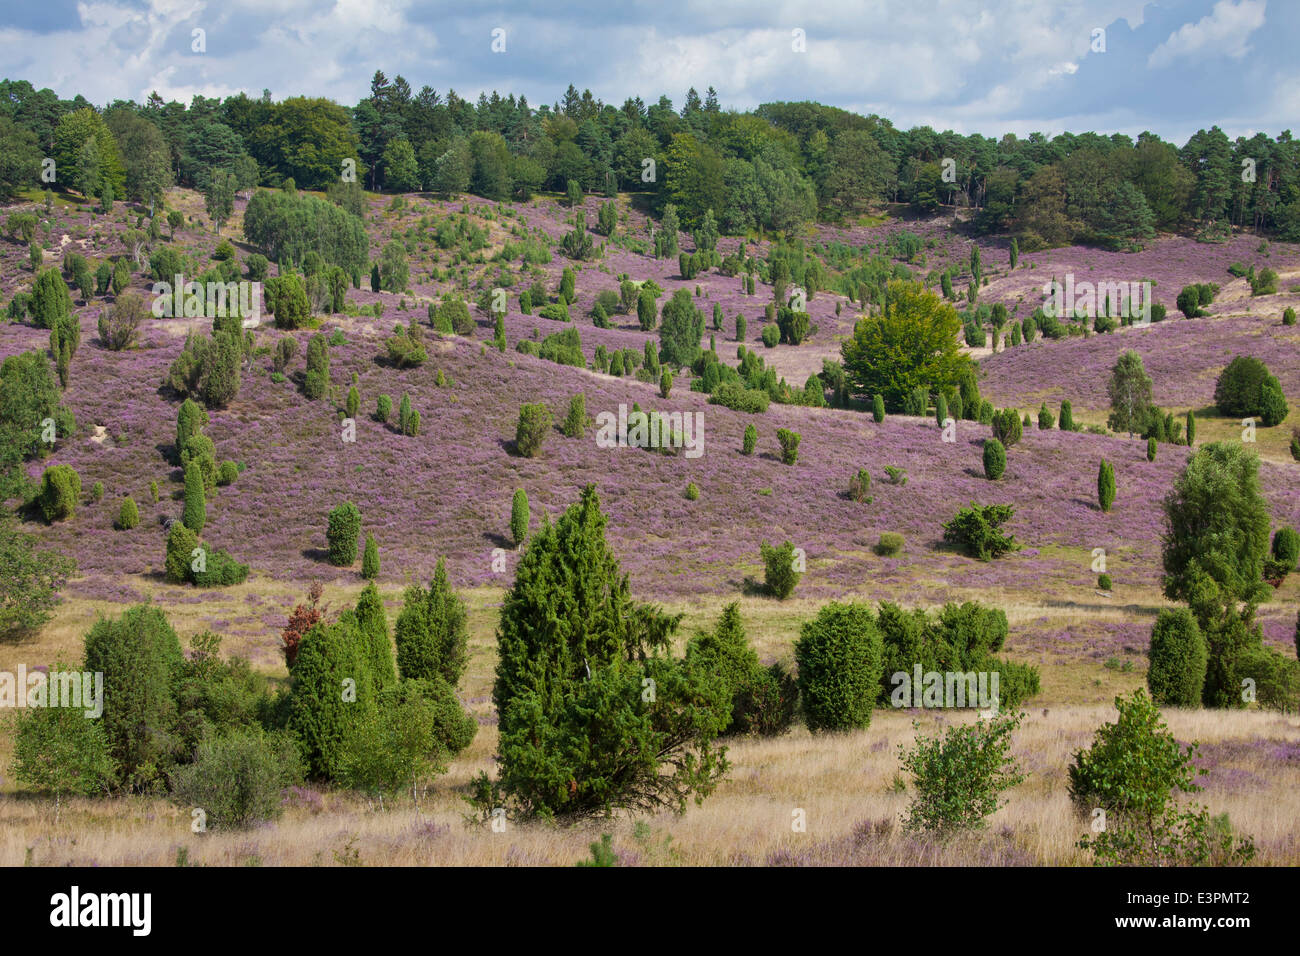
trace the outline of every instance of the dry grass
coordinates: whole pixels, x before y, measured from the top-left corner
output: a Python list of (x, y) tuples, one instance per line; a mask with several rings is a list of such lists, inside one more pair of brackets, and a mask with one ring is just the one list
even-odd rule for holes
[[(1099, 725), (1115, 716), (1110, 700), (1143, 684), (1142, 672), (1107, 669), (1065, 646), (1052, 655), (1017, 651), (1017, 627), (1045, 618), (1062, 627), (1131, 617), (1133, 607), (1155, 608), (1164, 603), (1157, 593), (1136, 592), (1090, 605), (1061, 606), (1042, 594), (1005, 604), (1011, 627), (1008, 654), (1038, 664), (1043, 685), (1015, 739), (1015, 753), (1031, 773), (981, 834), (942, 845), (915, 840), (898, 825), (909, 798), (896, 790), (898, 747), (913, 740), (912, 714), (878, 710), (868, 731), (815, 737), (801, 727), (779, 739), (735, 741), (728, 751), (732, 769), (715, 794), (679, 818), (666, 813), (648, 818), (639, 830), (629, 817), (565, 828), (510, 823), (503, 834), (465, 823), (462, 793), (478, 771), (492, 773), (496, 734), (490, 697), (495, 661), (495, 628), (502, 589), (478, 588), (462, 593), (468, 605), (471, 655), (459, 690), (470, 711), (483, 722), (475, 741), (424, 794), (418, 812), (409, 795), (383, 811), (352, 794), (324, 790), (318, 804), (296, 802), (277, 823), (242, 833), (191, 834), (189, 812), (160, 798), (136, 797), (74, 801), (63, 806), (56, 823), (54, 803), (17, 793), (7, 779), (0, 800), (0, 864), (172, 865), (182, 848), (195, 865), (343, 865), (432, 865), (570, 864), (588, 856), (588, 845), (603, 832), (614, 833), (614, 846), (630, 863), (714, 865), (791, 862), (908, 865), (1082, 864), (1089, 861), (1073, 846), (1086, 827), (1067, 801), (1065, 768)], [(1300, 719), (1259, 712), (1172, 711), (1165, 716), (1179, 740), (1229, 745), (1221, 766), (1251, 782), (1249, 788), (1211, 787), (1199, 799), (1257, 840), (1262, 864), (1300, 864), (1300, 842), (1292, 823), (1300, 814), (1300, 763), (1267, 759), (1269, 742), (1300, 744)], [(202, 604), (162, 604), (184, 642), (215, 614), (232, 620), (223, 650), (244, 655), (273, 677), (285, 677), (275, 634), (248, 620), (247, 594), (263, 599), (253, 612), (289, 608), (302, 597), (301, 586), (260, 577)], [(66, 601), (35, 643), (0, 645), (0, 670), (80, 657), (81, 638), (98, 614), (121, 613), (111, 602)], [(763, 658), (790, 659), (799, 628), (820, 606), (812, 600), (739, 599), (749, 638)], [(728, 600), (718, 596), (667, 607), (685, 614), (677, 649), (698, 629), (711, 626)], [(336, 609), (354, 603), (362, 583), (326, 585), (324, 600)], [(391, 622), (400, 608), (402, 585), (393, 582), (381, 587)], [(169, 587), (140, 576), (130, 586), (161, 599)], [(807, 832), (791, 831), (794, 810), (804, 810)], [(0, 766), (7, 766), (11, 742), (0, 733)], [(946, 718), (924, 714), (921, 725), (930, 732)], [(980, 598), (955, 589), (952, 599)]]
[[(509, 823), (502, 833), (465, 823), (460, 793), (471, 775), (489, 768), (495, 728), (483, 727), (470, 751), (423, 798), (418, 812), (409, 797), (383, 812), (348, 794), (324, 793), (320, 809), (291, 806), (280, 821), (248, 832), (192, 834), (189, 811), (149, 797), (75, 802), (65, 806), (57, 823), (50, 802), (9, 797), (0, 803), (0, 865), (36, 864), (171, 865), (183, 847), (191, 864), (341, 865), (350, 860), (366, 865), (564, 865), (588, 856), (588, 844), (607, 831), (629, 862), (696, 865), (783, 862), (847, 862), (884, 865), (1020, 863), (1066, 865), (1089, 862), (1074, 846), (1087, 825), (1072, 810), (1065, 791), (1065, 768), (1073, 750), (1087, 743), (1095, 727), (1113, 717), (1113, 710), (1093, 705), (1032, 710), (1015, 739), (1016, 755), (1031, 773), (982, 833), (941, 846), (910, 838), (898, 824), (909, 797), (896, 791), (897, 748), (914, 737), (908, 714), (878, 712), (870, 729), (859, 733), (813, 737), (801, 729), (776, 740), (739, 741), (728, 752), (734, 768), (714, 795), (681, 817), (665, 814), (645, 819), (639, 837), (633, 820), (624, 818), (567, 828)], [(1261, 781), (1250, 790), (1199, 795), (1214, 813), (1228, 812), (1233, 823), (1259, 843), (1261, 864), (1300, 864), (1300, 848), (1292, 824), (1300, 810), (1295, 763), (1279, 765), (1251, 752), (1233, 764)], [(1300, 721), (1257, 712), (1169, 711), (1166, 716), (1178, 739), (1213, 744), (1267, 740), (1300, 742)], [(792, 832), (794, 810), (804, 810), (807, 832)]]

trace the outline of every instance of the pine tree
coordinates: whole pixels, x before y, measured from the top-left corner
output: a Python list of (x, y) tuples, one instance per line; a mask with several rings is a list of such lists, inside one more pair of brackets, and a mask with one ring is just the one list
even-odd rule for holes
[(206, 521), (205, 493), (203, 475), (198, 460), (191, 460), (184, 470), (184, 505), (182, 523), (196, 534), (201, 534)]
[(378, 263), (373, 263), (370, 276), (371, 291), (377, 293), (381, 291), (381, 280), (379, 267)]

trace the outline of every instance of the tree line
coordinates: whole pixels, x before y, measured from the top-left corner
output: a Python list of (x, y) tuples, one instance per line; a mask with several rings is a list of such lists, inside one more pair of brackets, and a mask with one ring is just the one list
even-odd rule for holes
[(118, 197), (151, 202), (173, 183), (205, 191), (219, 171), (245, 190), (292, 180), (300, 187), (319, 190), (352, 176), (371, 190), (469, 192), (495, 200), (526, 199), (539, 190), (566, 191), (572, 182), (585, 193), (646, 192), (656, 213), (672, 202), (685, 229), (699, 228), (710, 209), (721, 232), (790, 231), (805, 223), (854, 217), (883, 202), (905, 202), (924, 213), (960, 207), (969, 211), (977, 232), (1016, 234), (1023, 250), (1077, 241), (1135, 248), (1162, 229), (1219, 238), (1233, 227), (1249, 227), (1300, 242), (1300, 147), (1288, 131), (1230, 139), (1218, 126), (1199, 131), (1180, 147), (1146, 131), (1136, 138), (1095, 133), (989, 137), (920, 127), (903, 131), (879, 115), (863, 116), (814, 102), (768, 103), (750, 111), (723, 110), (711, 86), (703, 98), (692, 88), (679, 110), (665, 94), (650, 104), (636, 96), (615, 107), (570, 86), (559, 102), (534, 108), (523, 95), (480, 94), (476, 102), (425, 86), (415, 93), (404, 77), (375, 72), (368, 95), (352, 107), (313, 97), (197, 96), (187, 105), (152, 94), (143, 104), (118, 99), (100, 111), (79, 95), (68, 101), (21, 80), (0, 80), (0, 199), (37, 180), (42, 157), (57, 158), (60, 183), (97, 190), (109, 179)]

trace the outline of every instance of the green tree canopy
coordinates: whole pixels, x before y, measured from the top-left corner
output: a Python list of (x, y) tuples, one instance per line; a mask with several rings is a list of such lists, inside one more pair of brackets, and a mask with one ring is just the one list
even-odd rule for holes
[(959, 352), (960, 318), (955, 308), (919, 283), (895, 280), (888, 283), (884, 308), (881, 315), (864, 317), (857, 322), (852, 336), (840, 346), (847, 379), (858, 393), (870, 395), (881, 394), (890, 411), (901, 411), (907, 395), (918, 387), (933, 389), (958, 388), (970, 365), (970, 359)]

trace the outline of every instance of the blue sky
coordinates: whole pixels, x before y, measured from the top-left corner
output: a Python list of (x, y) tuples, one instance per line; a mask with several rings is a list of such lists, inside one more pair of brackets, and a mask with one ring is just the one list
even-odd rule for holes
[[(887, 117), (903, 128), (924, 124), (965, 133), (1118, 131), (1133, 135), (1149, 129), (1181, 144), (1196, 129), (1218, 124), (1231, 136), (1281, 132), (1300, 118), (1300, 62), (1292, 49), (1300, 33), (1300, 3), (1295, 0), (1075, 0), (1064, 4), (1041, 0), (840, 0), (763, 3), (711, 0), (540, 3), (260, 0), (46, 0), (8, 5), (0, 15), (0, 59), (6, 75), (104, 104), (117, 97), (141, 100), (152, 90), (187, 102), (194, 93), (212, 96), (269, 88), (274, 96), (323, 95), (349, 105), (365, 94), (375, 69), (470, 98), (493, 89), (525, 94), (533, 105), (556, 102), (570, 82), (617, 106), (630, 94), (652, 101), (664, 92), (680, 107), (688, 87), (716, 87), (722, 106), (746, 109), (767, 101), (809, 99)], [(193, 52), (193, 30), (205, 30), (206, 51)], [(504, 52), (491, 51), (495, 29), (504, 30)]]

